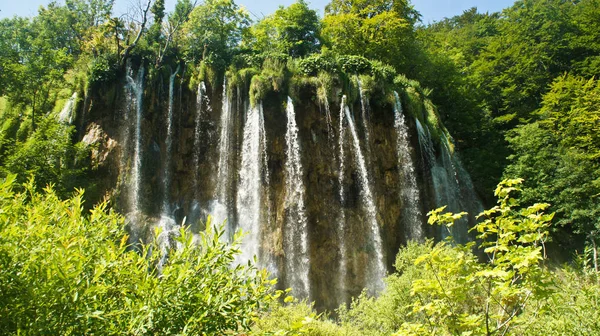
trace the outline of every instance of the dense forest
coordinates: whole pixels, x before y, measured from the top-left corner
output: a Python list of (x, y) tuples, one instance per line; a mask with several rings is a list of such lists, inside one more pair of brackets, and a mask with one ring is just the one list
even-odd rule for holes
[[(113, 0), (69, 0), (40, 7), (37, 16), (0, 19), (0, 334), (45, 335), (49, 334), (334, 335), (585, 335), (600, 334), (600, 287), (597, 243), (600, 237), (600, 21), (600, 0), (520, 0), (499, 13), (479, 13), (476, 8), (425, 26), (409, 0), (331, 0), (321, 17), (302, 0), (256, 21), (232, 0), (179, 0), (169, 13), (163, 0), (145, 0), (125, 16), (113, 16)], [(358, 144), (348, 106), (362, 107), (363, 119), (369, 103), (373, 119), (389, 120), (360, 130), (365, 156), (356, 155), (356, 162), (386, 165), (377, 152), (388, 145), (382, 126), (393, 118), (376, 111), (392, 107), (398, 122), (404, 105), (413, 134), (405, 137), (426, 154), (425, 135), (436, 146), (459, 156), (482, 206), (445, 210), (440, 203), (416, 200), (430, 207), (425, 229), (382, 240), (383, 250), (394, 250), (394, 255), (382, 257), (380, 277), (366, 276), (362, 281), (384, 283), (346, 298), (337, 310), (319, 302), (312, 303), (307, 282), (304, 289), (293, 288), (296, 265), (283, 273), (281, 283), (259, 263), (238, 262), (246, 250), (243, 232), (232, 233), (209, 218), (184, 217), (173, 242), (165, 244), (160, 228), (147, 231), (145, 238), (132, 243), (132, 221), (127, 209), (132, 201), (149, 217), (155, 216), (153, 199), (127, 199), (122, 176), (102, 164), (117, 145), (99, 130), (100, 118), (116, 128), (132, 123), (117, 106), (120, 98), (137, 102), (140, 116), (142, 96), (149, 101), (144, 123), (134, 130), (139, 136), (163, 121), (151, 115), (164, 106), (170, 130), (176, 89), (179, 93), (178, 110), (196, 104), (212, 112), (206, 100), (222, 100), (218, 110), (225, 110), (226, 94), (236, 98), (240, 107), (246, 90), (248, 111), (261, 111), (265, 101), (265, 119), (252, 126), (264, 132), (255, 139), (273, 157), (263, 163), (275, 182), (280, 144), (266, 145), (265, 129), (277, 123), (267, 117), (269, 100), (289, 113), (286, 140), (313, 139), (314, 148), (320, 147), (316, 132), (298, 135), (289, 118), (295, 102), (298, 115), (312, 112), (298, 107), (304, 97), (326, 110), (327, 127), (332, 129), (330, 105), (339, 107), (339, 140), (326, 129), (334, 153), (343, 152), (343, 122)], [(195, 154), (182, 163), (175, 159), (171, 166), (195, 166), (193, 187), (197, 187), (203, 159)], [(387, 235), (395, 229), (381, 224), (392, 215), (378, 208), (371, 230)], [(343, 168), (332, 179), (339, 179), (341, 204), (353, 204), (352, 186), (343, 194)], [(384, 175), (375, 167), (365, 166), (364, 175), (350, 174), (355, 181)], [(143, 160), (146, 166), (166, 148), (169, 153), (173, 144), (169, 139)], [(331, 211), (329, 204), (313, 211), (311, 199), (322, 195), (305, 195), (307, 213)], [(144, 182), (146, 195), (155, 195), (160, 178)], [(415, 180), (426, 195), (428, 174), (417, 171)], [(299, 172), (299, 182), (317, 178), (296, 167), (281, 176)], [(318, 285), (312, 297), (340, 296)], [(457, 159), (451, 162), (457, 182), (462, 171)], [(241, 144), (247, 129), (230, 133)], [(306, 156), (288, 150), (285, 156), (306, 160)], [(125, 85), (140, 96), (118, 93)], [(176, 188), (171, 180), (166, 180), (163, 193)], [(313, 283), (326, 277), (312, 270)], [(368, 245), (366, 260), (378, 254)], [(142, 162), (135, 161), (124, 165), (129, 171)], [(239, 123), (253, 123), (250, 112)], [(410, 195), (397, 198), (402, 203), (411, 203)], [(285, 198), (285, 206), (304, 208)], [(324, 269), (332, 257), (321, 255)], [(206, 138), (224, 136), (208, 131)], [(288, 249), (280, 254), (306, 253)], [(273, 220), (290, 215), (283, 210)], [(89, 140), (94, 133), (104, 141)], [(469, 233), (458, 234), (462, 224)], [(293, 217), (301, 225), (307, 218)], [(230, 161), (218, 159), (219, 167)], [(208, 150), (202, 156), (218, 155)]]

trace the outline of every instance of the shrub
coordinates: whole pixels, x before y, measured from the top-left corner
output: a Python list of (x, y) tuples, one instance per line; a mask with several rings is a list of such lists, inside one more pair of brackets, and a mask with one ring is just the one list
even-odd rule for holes
[(250, 266), (231, 266), (238, 251), (236, 245), (229, 247), (220, 241), (221, 230), (200, 233), (200, 244), (196, 245), (191, 234), (183, 228), (177, 240), (181, 248), (169, 251), (167, 262), (157, 269), (161, 255), (151, 251), (161, 251), (156, 241), (142, 247), (139, 254), (128, 247), (123, 217), (107, 209), (107, 203), (100, 204), (87, 215), (82, 213), (83, 191), (64, 201), (49, 187), (42, 193), (36, 193), (33, 181), (26, 183), (24, 192), (14, 192), (15, 176), (11, 175), (0, 184), (0, 327), (4, 334), (47, 335), (114, 335), (169, 334), (187, 335), (220, 334), (241, 329), (248, 329), (257, 313), (268, 306), (275, 298), (271, 290), (272, 281), (267, 279), (267, 273)]
[(323, 72), (333, 73), (337, 70), (337, 66), (334, 58), (326, 56), (319, 54), (314, 54), (299, 60), (298, 63), (299, 72), (303, 75), (308, 76), (316, 76), (318, 73)]
[(340, 67), (345, 73), (350, 74), (368, 74), (371, 72), (372, 68), (371, 62), (367, 58), (360, 56), (343, 55), (338, 58), (338, 63)]

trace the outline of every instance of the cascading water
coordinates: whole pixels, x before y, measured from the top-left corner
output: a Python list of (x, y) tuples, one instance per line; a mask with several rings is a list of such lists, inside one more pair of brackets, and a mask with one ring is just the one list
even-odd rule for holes
[(364, 95), (362, 84), (359, 78), (357, 76), (357, 83), (359, 91), (359, 95), (361, 107), (361, 115), (364, 133), (365, 139), (366, 157), (368, 162), (370, 163), (371, 158), (370, 126), (368, 116), (368, 101)]
[(248, 110), (243, 132), (241, 159), (241, 163), (239, 175), (239, 183), (237, 197), (237, 208), (238, 228), (246, 234), (242, 239), (240, 248), (241, 252), (236, 259), (237, 263), (243, 264), (251, 260), (256, 256), (260, 259), (260, 238), (262, 231), (260, 224), (261, 218), (261, 212), (262, 196), (261, 189), (262, 163), (263, 159), (261, 153), (261, 125), (263, 117), (263, 112), (262, 103), (258, 103), (257, 105)]
[(167, 126), (166, 149), (163, 172), (163, 197), (162, 214), (166, 217), (171, 215), (169, 200), (171, 181), (171, 163), (172, 153), (173, 135), (174, 91), (174, 82), (179, 70), (179, 65), (175, 72), (171, 74), (169, 82), (169, 99), (168, 103)]
[[(418, 133), (419, 141), (422, 151), (425, 155), (424, 160), (429, 164), (434, 192), (436, 207), (447, 206), (446, 211), (457, 212), (467, 210), (472, 214), (479, 213), (483, 208), (476, 195), (470, 178), (462, 166), (459, 159), (454, 155), (450, 149), (450, 141), (442, 130), (440, 140), (440, 154), (436, 157), (433, 143), (429, 129), (421, 124), (418, 119), (415, 119)], [(463, 243), (468, 242), (468, 224), (469, 220), (466, 216), (457, 221), (451, 229), (451, 234), (456, 242)], [(442, 230), (442, 237), (446, 237), (448, 234), (447, 230)]]
[[(222, 92), (222, 107), (220, 121), (220, 133), (218, 147), (217, 183), (213, 200), (210, 206), (210, 212), (213, 219), (213, 223), (220, 225), (228, 219), (230, 183), (230, 161), (232, 128), (232, 104), (230, 96), (228, 92), (227, 81), (224, 77)], [(227, 222), (224, 227), (225, 231), (225, 237), (228, 241), (232, 238), (231, 223)]]
[(58, 116), (58, 121), (62, 123), (71, 124), (72, 124), (73, 120), (74, 108), (75, 102), (77, 98), (77, 92), (74, 92), (72, 96), (68, 99)]
[(324, 97), (324, 101), (320, 106), (321, 109), (322, 107), (325, 111), (325, 116), (327, 124), (328, 140), (331, 145), (333, 142), (334, 137), (334, 133), (333, 129), (332, 122), (331, 114), (329, 104), (327, 97)]
[[(264, 201), (262, 202), (266, 203), (266, 224), (267, 228), (271, 228), (272, 222), (271, 223), (272, 206), (270, 178), (269, 166), (269, 159), (267, 151), (267, 139), (264, 122), (264, 116), (259, 119), (259, 127), (261, 146), (262, 170), (263, 187)], [(262, 253), (262, 263), (264, 267), (266, 267), (272, 277), (277, 277), (279, 273), (273, 255), (265, 252)]]
[(196, 201), (198, 198), (198, 192), (200, 188), (199, 181), (199, 173), (198, 168), (200, 164), (200, 151), (202, 139), (201, 125), (202, 119), (206, 116), (204, 107), (206, 100), (206, 110), (210, 110), (210, 102), (206, 93), (206, 88), (203, 80), (198, 86), (197, 92), (196, 103), (195, 130), (194, 128), (194, 148), (193, 167), (195, 167), (194, 174), (194, 185), (195, 195)]
[[(360, 107), (357, 100), (354, 116), (344, 95), (340, 108), (337, 101), (330, 106), (321, 94), (318, 106), (306, 98), (306, 106), (289, 100), (284, 115), (276, 95), (266, 96), (264, 115), (262, 103), (250, 108), (244, 86), (230, 87), (223, 81), (222, 110), (211, 113), (206, 86), (202, 82), (197, 86), (196, 115), (184, 113), (189, 100), (184, 86), (182, 104), (173, 103), (173, 96), (180, 88), (174, 84), (174, 73), (169, 82), (168, 113), (167, 117), (142, 119), (143, 68), (128, 77), (128, 113), (124, 113), (126, 138), (119, 142), (124, 157), (123, 178), (130, 186), (132, 210), (139, 210), (141, 143), (153, 144), (146, 135), (158, 128), (157, 121), (166, 121), (160, 132), (166, 139), (162, 152), (149, 146), (144, 162), (152, 163), (162, 156), (164, 167), (144, 170), (143, 194), (158, 190), (158, 199), (141, 197), (145, 208), (155, 208), (164, 215), (151, 222), (162, 229), (160, 244), (166, 262), (169, 248), (175, 247), (178, 226), (168, 208), (167, 192), (194, 211), (180, 213), (192, 224), (204, 210), (212, 215), (212, 223), (219, 224), (230, 218), (224, 237), (231, 237), (235, 228), (245, 231), (235, 263), (243, 264), (257, 257), (259, 267), (266, 267), (275, 276), (280, 273), (282, 286), (292, 287), (294, 296), (316, 300), (318, 309), (331, 308), (347, 302), (365, 286), (373, 296), (382, 289), (386, 269), (385, 256), (397, 252), (383, 249), (399, 246), (406, 240), (424, 240), (423, 216), (424, 206), (449, 204), (448, 211), (466, 210), (464, 202), (471, 202), (465, 195), (472, 189), (452, 147), (451, 139), (415, 119), (414, 124), (403, 111), (399, 96), (395, 93), (394, 128), (385, 128), (380, 116), (391, 116), (386, 112), (369, 115), (369, 104), (360, 82)], [(145, 223), (155, 212), (147, 214), (140, 211), (130, 221)], [(186, 159), (187, 154), (191, 165), (175, 172), (173, 163)], [(426, 164), (423, 177), (416, 169), (420, 152)], [(412, 135), (418, 135), (421, 151), (411, 147)], [(165, 199), (160, 199), (161, 183), (172, 184), (172, 188), (165, 187)], [(147, 238), (144, 224), (140, 224), (138, 240)], [(205, 184), (204, 166), (213, 179)], [(392, 189), (384, 189), (397, 179), (400, 183)], [(140, 141), (142, 120), (144, 125), (144, 142)], [(403, 208), (388, 207), (383, 204), (401, 204)], [(174, 124), (180, 114), (181, 128)], [(421, 180), (428, 184), (421, 189), (418, 184)], [(160, 181), (157, 186), (148, 186), (151, 181)], [(187, 180), (191, 184), (178, 190)], [(440, 134), (440, 139), (432, 138), (432, 134)], [(454, 233), (458, 240), (463, 231)], [(387, 192), (378, 197), (376, 191)], [(373, 164), (369, 161), (369, 147)], [(396, 166), (399, 175), (394, 177)]]
[(405, 225), (405, 232), (408, 240), (422, 241), (424, 237), (422, 227), (423, 220), (420, 208), (420, 196), (413, 161), (411, 157), (411, 151), (407, 125), (398, 93), (394, 90), (395, 104), (394, 108), (395, 118), (394, 126), (397, 134), (397, 148), (398, 162), (402, 184), (401, 191), (401, 198), (403, 202), (403, 218)]
[(284, 242), (285, 262), (287, 285), (292, 287), (295, 291), (295, 296), (306, 298), (310, 297), (310, 288), (308, 276), (309, 270), (308, 240), (307, 221), (304, 202), (305, 192), (303, 178), (303, 172), (300, 154), (300, 146), (298, 138), (298, 129), (296, 123), (294, 106), (292, 100), (288, 97), (286, 112), (287, 112), (286, 151), (285, 178), (285, 193), (284, 208), (286, 212), (286, 216), (284, 232)]
[(347, 301), (346, 287), (347, 271), (347, 257), (345, 236), (346, 226), (346, 219), (344, 207), (345, 200), (344, 185), (344, 172), (345, 168), (344, 145), (345, 132), (344, 121), (344, 113), (346, 102), (346, 98), (345, 94), (342, 98), (341, 106), (339, 116), (339, 134), (338, 141), (339, 153), (338, 162), (339, 166), (338, 171), (338, 186), (340, 202), (340, 209), (338, 221), (338, 230), (340, 257), (338, 279), (338, 289), (340, 301), (344, 303)]
[(143, 107), (143, 90), (144, 68), (140, 67), (138, 71), (137, 81), (134, 81), (130, 75), (126, 77), (128, 85), (127, 85), (130, 90), (128, 96), (128, 106), (135, 105), (136, 117), (135, 116), (134, 145), (133, 166), (131, 172), (132, 185), (130, 188), (130, 193), (129, 197), (130, 201), (130, 211), (134, 212), (140, 210), (140, 197), (141, 175), (141, 160), (142, 156), (141, 147), (141, 127)]
[(371, 264), (371, 270), (368, 279), (368, 288), (373, 296), (378, 293), (384, 288), (383, 279), (386, 274), (384, 262), (383, 250), (379, 226), (377, 220), (377, 212), (371, 187), (365, 160), (361, 150), (360, 143), (352, 117), (348, 106), (345, 106), (344, 112), (352, 138), (353, 149), (358, 168), (361, 190), (361, 195), (366, 212), (368, 222), (370, 228), (371, 240), (375, 254), (373, 262)]
[[(449, 210), (454, 212), (465, 211), (471, 214), (478, 214), (483, 210), (483, 206), (476, 195), (471, 179), (464, 169), (460, 160), (451, 149), (450, 139), (442, 131), (441, 140), (441, 165), (445, 171), (447, 177), (443, 178), (445, 191), (443, 195), (452, 199), (442, 199), (438, 207), (448, 203)], [(460, 243), (465, 243), (469, 240), (468, 233), (469, 217), (463, 217), (453, 226), (452, 234), (455, 240)]]

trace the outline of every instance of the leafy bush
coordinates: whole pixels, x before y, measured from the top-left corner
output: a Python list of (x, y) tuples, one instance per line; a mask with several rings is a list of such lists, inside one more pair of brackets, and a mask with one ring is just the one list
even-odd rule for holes
[[(5, 162), (0, 167), (0, 174), (5, 175), (12, 173), (18, 175), (19, 183), (24, 183), (29, 176), (35, 176), (40, 186), (45, 186), (53, 183), (58, 194), (63, 195), (72, 192), (74, 187), (82, 185), (88, 169), (88, 150), (79, 144), (72, 144), (71, 138), (75, 128), (57, 122), (53, 116), (46, 116), (40, 122), (36, 130), (28, 136), (17, 133), (17, 139), (11, 150), (7, 153)], [(20, 126), (27, 125), (24, 121)]]
[(117, 55), (110, 53), (104, 53), (93, 59), (90, 65), (89, 72), (89, 82), (91, 87), (96, 87), (96, 85), (109, 84), (117, 78), (118, 64)]
[[(498, 205), (482, 213), (478, 216), (485, 219), (474, 226), (473, 230), (479, 233), (480, 246), (486, 254), (488, 261), (480, 264), (470, 250), (474, 243), (450, 248), (443, 242), (435, 246), (432, 251), (417, 258), (415, 264), (433, 272), (434, 277), (419, 279), (414, 281), (412, 290), (413, 302), (413, 311), (424, 315), (426, 319), (413, 323), (404, 323), (401, 333), (411, 330), (443, 330), (443, 333), (453, 334), (470, 333), (490, 335), (498, 333), (503, 334), (517, 330), (521, 333), (532, 321), (521, 313), (527, 309), (538, 311), (545, 306), (544, 298), (550, 295), (547, 271), (541, 267), (540, 262), (544, 257), (543, 248), (548, 236), (548, 227), (553, 216), (542, 212), (548, 208), (549, 204), (537, 204), (523, 208), (518, 208), (519, 202), (514, 196), (515, 192), (520, 191), (521, 179), (503, 180), (497, 187), (495, 194), (498, 198)], [(430, 212), (429, 223), (445, 225), (450, 229), (455, 221), (464, 214), (442, 214), (443, 208)]]
[[(315, 313), (311, 304), (304, 302), (295, 302), (285, 306), (281, 305), (276, 307), (267, 314), (260, 318), (252, 330), (252, 335), (263, 335), (267, 336), (272, 335), (284, 335), (288, 336), (297, 335), (316, 336), (359, 335), (358, 331), (348, 326), (341, 326), (329, 320), (321, 314)], [(285, 298), (290, 299), (291, 297)]]
[(26, 183), (24, 192), (15, 192), (15, 176), (11, 175), (0, 183), (0, 329), (4, 334), (47, 335), (147, 335), (196, 335), (217, 334), (249, 328), (255, 316), (275, 299), (270, 286), (275, 282), (267, 279), (266, 271), (258, 271), (252, 266), (231, 266), (237, 251), (236, 245), (232, 248), (219, 241), (221, 231), (208, 231), (200, 234), (200, 244), (196, 245), (191, 234), (183, 228), (177, 240), (181, 248), (169, 251), (167, 261), (159, 270), (157, 266), (162, 256), (157, 241), (142, 247), (139, 254), (128, 247), (123, 217), (107, 209), (107, 204), (103, 203), (94, 208), (88, 216), (82, 213), (82, 192), (63, 202), (49, 186), (43, 193), (36, 193), (33, 181)]
[(392, 83), (397, 73), (394, 67), (377, 60), (371, 60), (372, 70), (371, 69), (372, 75), (381, 80), (385, 83)]
[(326, 56), (319, 54), (314, 54), (299, 60), (298, 63), (299, 72), (303, 75), (310, 76), (316, 76), (318, 73), (323, 72), (334, 73), (337, 69), (337, 65), (334, 58)]
[(345, 73), (350, 74), (357, 74), (370, 73), (372, 69), (371, 62), (367, 58), (360, 56), (349, 55), (346, 55), (338, 57), (338, 63), (340, 67)]

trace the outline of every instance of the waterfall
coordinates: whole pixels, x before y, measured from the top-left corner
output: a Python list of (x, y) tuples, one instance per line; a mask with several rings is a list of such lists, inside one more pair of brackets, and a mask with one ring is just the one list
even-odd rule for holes
[(261, 153), (261, 125), (263, 118), (263, 112), (262, 103), (259, 103), (248, 110), (243, 132), (241, 160), (237, 198), (238, 229), (240, 229), (246, 234), (242, 239), (240, 248), (241, 252), (236, 259), (237, 263), (244, 264), (251, 260), (256, 256), (259, 257), (260, 237), (262, 231), (260, 226), (262, 197), (261, 188), (262, 167), (263, 159)]
[[(259, 118), (259, 127), (261, 146), (262, 171), (264, 200), (263, 201), (266, 205), (266, 227), (270, 229), (272, 228), (271, 223), (272, 206), (271, 191), (269, 166), (269, 159), (267, 151), (267, 140), (264, 122), (264, 117)], [(272, 277), (277, 278), (279, 273), (277, 267), (276, 262), (271, 253), (266, 254), (263, 249), (262, 260), (262, 266), (264, 266)]]
[(357, 75), (357, 83), (359, 91), (359, 95), (361, 106), (361, 115), (365, 138), (365, 144), (367, 161), (370, 163), (371, 158), (370, 139), (369, 121), (367, 112), (368, 108), (368, 101), (364, 95), (362, 87), (362, 84), (360, 80)]
[[(440, 198), (448, 204), (448, 210), (454, 212), (466, 211), (473, 216), (483, 211), (483, 206), (476, 194), (470, 177), (463, 167), (461, 162), (457, 155), (451, 150), (450, 140), (445, 133), (442, 132), (441, 139), (441, 165), (446, 173), (446, 177), (442, 179), (445, 192), (441, 194), (449, 199)], [(452, 234), (455, 240), (460, 243), (465, 243), (469, 241), (468, 233), (469, 221), (469, 217), (462, 217), (454, 226), (452, 230)], [(441, 202), (438, 206), (445, 205)]]
[(285, 196), (284, 207), (286, 214), (284, 233), (284, 249), (286, 262), (285, 267), (285, 271), (288, 281), (287, 285), (294, 288), (296, 297), (310, 298), (310, 287), (308, 275), (309, 271), (309, 259), (308, 242), (307, 221), (304, 202), (305, 192), (303, 178), (303, 172), (300, 154), (300, 146), (298, 138), (298, 129), (296, 124), (294, 106), (292, 100), (288, 97), (286, 112), (287, 113), (286, 150), (285, 179)]
[(195, 130), (194, 128), (194, 155), (193, 159), (194, 175), (194, 188), (196, 201), (198, 198), (198, 192), (200, 188), (199, 183), (199, 173), (198, 168), (200, 164), (200, 151), (202, 139), (201, 126), (201, 122), (205, 115), (203, 108), (204, 103), (206, 99), (206, 109), (209, 110), (210, 108), (210, 102), (206, 94), (206, 88), (203, 80), (198, 86), (197, 92), (196, 103)]
[[(231, 141), (233, 125), (232, 120), (232, 104), (230, 96), (228, 92), (227, 79), (224, 77), (222, 91), (222, 104), (220, 120), (220, 130), (218, 150), (217, 182), (213, 200), (210, 206), (210, 213), (213, 218), (213, 223), (220, 225), (224, 223), (228, 218), (230, 189), (230, 163)], [(224, 238), (229, 241), (232, 238), (231, 223), (227, 222), (224, 228)]]
[(329, 143), (333, 143), (334, 133), (332, 124), (331, 111), (330, 113), (329, 103), (327, 97), (324, 97), (324, 101), (323, 103), (319, 105), (319, 107), (324, 109), (325, 111), (325, 116), (327, 124), (328, 139)]
[(74, 92), (72, 96), (68, 99), (58, 116), (58, 121), (62, 123), (71, 124), (72, 124), (73, 120), (74, 109), (74, 105), (77, 98), (77, 92)]
[(395, 118), (394, 126), (397, 134), (397, 150), (398, 160), (401, 182), (401, 199), (403, 203), (403, 218), (407, 240), (413, 240), (422, 241), (424, 237), (423, 235), (422, 226), (423, 221), (420, 209), (420, 198), (415, 171), (415, 169), (411, 155), (410, 141), (408, 133), (408, 129), (400, 100), (397, 92), (394, 90), (395, 104), (394, 108)]
[(345, 94), (342, 98), (341, 106), (339, 116), (339, 136), (338, 140), (339, 152), (339, 156), (338, 161), (339, 165), (338, 186), (340, 202), (340, 209), (338, 221), (338, 231), (340, 255), (340, 260), (339, 265), (340, 269), (338, 273), (338, 289), (341, 302), (346, 302), (347, 300), (346, 288), (347, 268), (347, 257), (345, 236), (346, 226), (346, 219), (344, 207), (345, 205), (344, 180), (345, 161), (344, 152), (344, 140), (345, 136), (344, 119), (344, 113), (346, 102), (346, 97)]
[(143, 107), (143, 90), (144, 68), (142, 67), (138, 70), (137, 81), (134, 81), (131, 76), (127, 76), (128, 87), (130, 90), (127, 96), (128, 106), (135, 105), (136, 116), (135, 120), (134, 139), (134, 153), (133, 166), (131, 172), (132, 187), (130, 187), (129, 197), (130, 203), (130, 211), (138, 211), (140, 208), (140, 197), (141, 175), (141, 159), (142, 155), (141, 148), (141, 127)]
[(170, 209), (169, 200), (171, 181), (171, 160), (173, 153), (172, 154), (173, 131), (173, 121), (174, 89), (174, 81), (179, 70), (179, 65), (175, 72), (171, 74), (169, 82), (169, 99), (168, 103), (167, 126), (166, 148), (163, 175), (163, 203), (162, 214), (169, 216), (171, 211)]
[[(418, 133), (420, 146), (425, 156), (424, 159), (430, 167), (436, 207), (447, 206), (446, 210), (455, 213), (466, 210), (471, 214), (478, 214), (483, 208), (483, 207), (476, 194), (470, 178), (468, 174), (464, 169), (458, 157), (450, 150), (450, 141), (442, 130), (440, 140), (440, 154), (436, 157), (430, 131), (428, 127), (421, 124), (418, 119), (415, 119)], [(460, 243), (464, 243), (468, 241), (468, 226), (469, 220), (466, 216), (461, 219), (456, 221), (455, 225), (451, 228), (451, 234), (455, 241)], [(448, 232), (444, 229), (442, 232), (442, 238), (448, 236)]]
[(353, 149), (358, 168), (361, 187), (361, 194), (364, 206), (366, 211), (367, 219), (370, 229), (371, 240), (375, 254), (368, 280), (368, 288), (373, 296), (384, 288), (383, 279), (386, 274), (384, 262), (383, 250), (379, 227), (377, 220), (377, 212), (372, 192), (366, 164), (362, 153), (358, 136), (355, 127), (354, 122), (351, 116), (349, 107), (345, 106), (344, 112), (352, 138)]
[(422, 156), (422, 160), (431, 164), (435, 163), (435, 155), (434, 148), (430, 133), (428, 129), (426, 131), (423, 127), (418, 118), (415, 118), (415, 123), (417, 128), (419, 144), (421, 149)]

